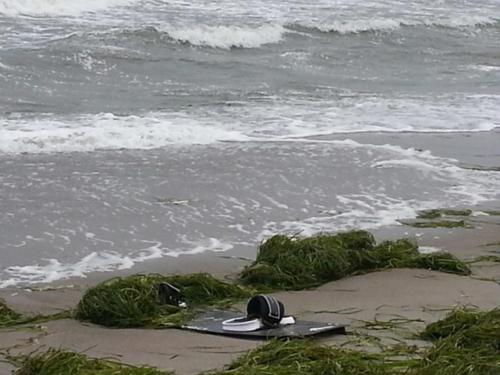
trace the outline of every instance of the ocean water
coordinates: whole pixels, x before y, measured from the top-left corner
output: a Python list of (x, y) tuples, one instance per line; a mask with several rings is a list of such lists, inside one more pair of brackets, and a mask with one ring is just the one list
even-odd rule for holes
[[(500, 0), (380, 1), (342, 0), (295, 1), (93, 0), (0, 0), (0, 286), (52, 281), (93, 272), (129, 268), (135, 264), (162, 257), (239, 248), (254, 249), (259, 241), (276, 232), (312, 234), (318, 232), (397, 225), (399, 219), (414, 217), (417, 210), (438, 205), (458, 206), (475, 205), (499, 199), (500, 179), (497, 172), (463, 169), (459, 149), (453, 159), (422, 147), (400, 146), (397, 141), (382, 144), (354, 139), (361, 133), (408, 134), (489, 134), (498, 141), (500, 122)], [(496, 158), (500, 152), (493, 142), (488, 154), (478, 146), (479, 154)]]

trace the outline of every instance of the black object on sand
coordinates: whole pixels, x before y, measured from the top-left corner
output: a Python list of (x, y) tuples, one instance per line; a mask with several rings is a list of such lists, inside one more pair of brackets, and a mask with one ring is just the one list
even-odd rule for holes
[(232, 331), (224, 330), (222, 323), (227, 320), (241, 318), (241, 313), (216, 310), (203, 313), (188, 324), (181, 328), (204, 333), (209, 333), (234, 337), (263, 339), (282, 338), (301, 338), (315, 336), (322, 336), (346, 333), (345, 325), (300, 320), (296, 320), (294, 324), (283, 325), (276, 328), (269, 328), (265, 327), (252, 331)]
[(200, 315), (194, 320), (182, 328), (200, 332), (238, 337), (257, 338), (263, 339), (278, 338), (298, 338), (321, 335), (334, 334), (345, 334), (345, 326), (337, 324), (297, 320), (291, 316), (285, 316), (285, 309), (283, 304), (273, 297), (264, 295), (258, 295), (251, 298), (247, 305), (247, 315), (243, 316), (239, 313), (218, 310), (206, 312)]

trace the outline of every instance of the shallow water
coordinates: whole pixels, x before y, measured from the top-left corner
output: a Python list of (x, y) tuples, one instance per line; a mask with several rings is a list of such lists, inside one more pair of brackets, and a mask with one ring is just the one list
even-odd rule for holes
[[(415, 216), (416, 210), (436, 206), (476, 206), (498, 199), (499, 173), (462, 168), (473, 165), (498, 166), (498, 129), (500, 122), (500, 2), (492, 0), (468, 1), (278, 1), (204, 1), (118, 0), (75, 2), (67, 0), (0, 0), (0, 286), (51, 280), (128, 267), (145, 260), (181, 254), (244, 248), (251, 254), (261, 239), (277, 232), (311, 234), (317, 232), (396, 225), (399, 219)], [(437, 134), (423, 143), (404, 136), (405, 132)], [(470, 142), (448, 142), (442, 133), (455, 140), (470, 134)], [(360, 132), (384, 132), (381, 137)]]

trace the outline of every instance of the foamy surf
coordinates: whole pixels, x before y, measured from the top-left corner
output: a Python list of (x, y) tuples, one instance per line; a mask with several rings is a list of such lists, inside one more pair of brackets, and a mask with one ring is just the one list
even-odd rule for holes
[(393, 226), (402, 226), (402, 221), (415, 218), (419, 211), (442, 207), (473, 206), (499, 198), (498, 188), (500, 184), (500, 176), (495, 172), (474, 171), (461, 168), (456, 165), (457, 161), (452, 159), (434, 156), (431, 152), (391, 145), (377, 145), (365, 144), (351, 140), (335, 141), (319, 141), (325, 144), (333, 144), (343, 148), (374, 150), (375, 160), (371, 165), (372, 169), (385, 168), (390, 168), (400, 176), (405, 176), (405, 171), (419, 175), (428, 181), (439, 182), (449, 185), (443, 189), (446, 196), (439, 200), (420, 197), (413, 199), (403, 199), (383, 193), (376, 193), (369, 189), (365, 191), (361, 188), (361, 193), (345, 194), (337, 194), (335, 198), (338, 202), (334, 208), (322, 212), (318, 215), (306, 217), (299, 220), (269, 221), (257, 238), (261, 241), (277, 233), (298, 234), (308, 236), (324, 232), (334, 232), (358, 229), (370, 230)]
[(184, 117), (178, 114), (174, 117), (162, 114), (152, 114), (144, 116), (116, 116), (112, 114), (98, 114), (66, 119), (52, 119), (16, 120), (12, 122), (4, 123), (0, 131), (0, 152), (9, 153), (41, 153), (64, 152), (86, 152), (98, 150), (135, 149), (150, 149), (174, 145), (185, 145), (208, 144), (224, 141), (246, 141), (247, 137), (239, 132), (220, 128), (209, 122), (204, 123), (195, 118)]
[[(495, 149), (499, 126), (498, 53), (500, 6), (497, 0), (434, 1), (430, 0), (368, 2), (361, 0), (276, 1), (106, 0), (79, 2), (64, 0), (0, 0), (0, 180), (1, 212), (0, 218), (1, 260), (0, 280), (27, 284), (124, 269), (151, 258), (202, 253), (208, 249), (253, 254), (260, 232), (289, 231), (293, 234), (398, 225), (398, 220), (414, 217), (419, 209), (459, 205), (487, 209), (486, 199), (498, 199), (498, 156)], [(386, 142), (436, 150), (436, 154), (453, 155), (461, 160), (442, 159), (424, 151), (333, 140), (364, 132), (385, 134), (361, 134), (351, 137), (373, 143)], [(167, 244), (140, 254), (144, 237)], [(391, 134), (400, 132), (469, 134)]]
[(0, 14), (11, 16), (21, 15), (44, 16), (50, 16), (54, 15), (59, 16), (64, 15), (75, 16), (87, 12), (94, 12), (120, 6), (124, 6), (132, 4), (138, 0), (87, 0), (83, 1), (61, 0), (0, 0)]
[(41, 284), (74, 278), (86, 278), (90, 273), (109, 272), (129, 269), (137, 264), (167, 256), (172, 257), (177, 257), (182, 254), (189, 255), (199, 254), (207, 251), (220, 252), (224, 252), (229, 250), (234, 246), (223, 242), (215, 238), (210, 238), (198, 242), (190, 241), (184, 241), (189, 248), (184, 251), (172, 250), (164, 247), (162, 243), (158, 242), (151, 246), (129, 254), (123, 254), (109, 251), (93, 252), (85, 256), (75, 263), (64, 263), (56, 259), (48, 259), (42, 264), (38, 264), (19, 266), (12, 266), (2, 271), (9, 277), (0, 281), (0, 289), (20, 285)]
[[(107, 113), (94, 115), (64, 116), (47, 115), (38, 117), (13, 116), (8, 119), (0, 119), (0, 153), (18, 154), (23, 153), (80, 152), (99, 150), (134, 149), (151, 149), (178, 145), (182, 146), (218, 143), (222, 142), (277, 141), (290, 140), (330, 134), (370, 132), (480, 132), (492, 130), (500, 126), (498, 111), (500, 104), (500, 95), (468, 96), (454, 95), (438, 97), (431, 101), (421, 97), (393, 98), (366, 96), (355, 98), (347, 97), (336, 100), (314, 100), (290, 97), (285, 100), (277, 100), (267, 103), (248, 103), (244, 106), (225, 106), (216, 111), (207, 111), (202, 107), (189, 112), (155, 112), (125, 116), (120, 116)], [(92, 70), (92, 65), (83, 68)]]
[(299, 23), (295, 25), (289, 25), (292, 27), (296, 26), (327, 33), (336, 33), (344, 35), (368, 32), (383, 32), (394, 31), (404, 27), (416, 27), (420, 26), (431, 27), (437, 27), (455, 29), (473, 28), (495, 26), (499, 26), (499, 20), (495, 18), (486, 16), (464, 15), (458, 15), (449, 17), (419, 17), (385, 18), (377, 18), (341, 19), (337, 19), (326, 21), (320, 21)]
[(238, 48), (257, 48), (267, 44), (277, 43), (281, 41), (284, 35), (287, 31), (282, 25), (269, 25), (271, 24), (254, 27), (250, 26), (216, 26), (202, 25), (186, 27), (178, 26), (162, 26), (160, 30), (167, 33), (172, 39), (182, 43), (188, 43), (194, 46), (208, 47), (225, 49)]

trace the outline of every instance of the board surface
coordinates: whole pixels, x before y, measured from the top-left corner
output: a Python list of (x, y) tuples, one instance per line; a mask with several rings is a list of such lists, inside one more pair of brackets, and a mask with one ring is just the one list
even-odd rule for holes
[(209, 333), (234, 337), (267, 339), (276, 338), (297, 338), (324, 335), (345, 334), (345, 325), (331, 323), (327, 323), (297, 320), (295, 324), (269, 329), (264, 329), (248, 332), (241, 332), (227, 331), (222, 329), (222, 321), (242, 316), (242, 313), (215, 310), (198, 315), (193, 321), (181, 328), (204, 333)]

